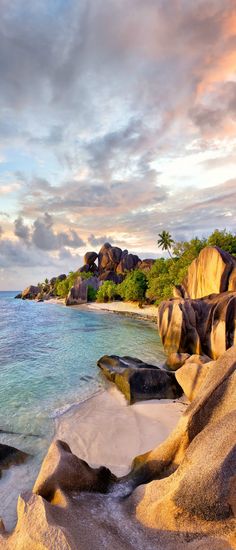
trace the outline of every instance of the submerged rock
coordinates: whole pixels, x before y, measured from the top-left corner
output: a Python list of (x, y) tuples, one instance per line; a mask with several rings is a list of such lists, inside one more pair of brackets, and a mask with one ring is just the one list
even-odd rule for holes
[(150, 399), (173, 399), (179, 397), (183, 392), (176, 379), (173, 373), (164, 370), (152, 365), (145, 363), (140, 360), (129, 357), (119, 357), (115, 355), (108, 356), (106, 355), (99, 359), (97, 363), (108, 380), (116, 384), (118, 388), (125, 396), (128, 402), (132, 404), (138, 401)]
[(28, 454), (14, 447), (4, 444), (0, 443), (0, 478), (2, 470), (8, 469), (10, 466), (19, 464), (25, 462), (25, 461), (29, 456)]

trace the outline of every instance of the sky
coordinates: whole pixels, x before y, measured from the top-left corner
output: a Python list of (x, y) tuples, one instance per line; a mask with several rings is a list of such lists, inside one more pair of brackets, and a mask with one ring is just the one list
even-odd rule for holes
[(0, 289), (21, 289), (28, 285), (77, 268), (83, 263), (83, 255), (86, 250), (98, 250), (105, 240), (145, 257), (157, 257), (161, 252), (157, 245), (158, 234), (165, 228), (177, 241), (188, 239), (196, 235), (206, 236), (216, 228), (235, 231), (236, 195), (236, 0), (85, 0), (0, 0)]

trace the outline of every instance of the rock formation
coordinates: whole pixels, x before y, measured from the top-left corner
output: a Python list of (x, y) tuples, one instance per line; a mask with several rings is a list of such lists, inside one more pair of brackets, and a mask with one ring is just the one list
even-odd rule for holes
[(194, 354), (204, 354), (213, 359), (217, 358), (227, 349), (236, 344), (236, 292), (223, 292), (225, 293), (211, 295), (204, 298), (194, 300), (190, 299), (178, 299), (170, 300), (161, 303), (158, 309), (158, 327), (165, 351), (168, 355), (175, 352)]
[(21, 294), (21, 298), (24, 299), (35, 299), (39, 292), (40, 292), (40, 287), (31, 285), (25, 289)]
[(166, 353), (169, 355), (173, 353), (204, 354), (215, 360), (226, 350), (236, 344), (236, 259), (228, 253), (217, 247), (205, 247), (190, 266), (184, 281), (174, 289), (174, 298), (161, 303), (158, 309), (158, 327)]
[(183, 393), (182, 389), (178, 383), (174, 374), (158, 367), (145, 363), (138, 359), (129, 357), (119, 357), (115, 355), (108, 356), (106, 355), (99, 359), (97, 363), (108, 380), (116, 384), (119, 390), (123, 393), (130, 404), (143, 400), (152, 399), (174, 399), (180, 397)]
[(175, 291), (175, 296), (179, 297), (196, 299), (204, 297), (214, 293), (221, 293), (229, 290), (232, 291), (236, 291), (236, 259), (232, 255), (216, 246), (212, 247), (206, 247), (202, 250), (197, 258), (189, 266), (187, 275), (182, 284), (177, 287), (177, 291)]
[(88, 288), (91, 287), (95, 290), (98, 290), (99, 286), (99, 282), (97, 278), (98, 277), (91, 277), (87, 279), (83, 279), (80, 277), (78, 277), (75, 282), (73, 287), (70, 290), (66, 300), (66, 305), (68, 306), (86, 303), (87, 301), (88, 292)]
[(67, 444), (59, 441), (52, 444), (43, 464), (33, 491), (19, 498), (18, 507), (18, 521), (14, 532), (9, 536), (1, 528), (0, 543), (2, 550), (24, 550), (29, 548), (33, 550), (86, 550), (101, 548), (119, 550), (135, 549), (198, 550), (231, 550), (236, 548), (236, 447), (235, 443), (236, 409), (235, 397), (236, 387), (236, 347), (232, 347), (217, 360), (207, 367), (207, 373), (194, 399), (181, 418), (177, 426), (167, 439), (153, 450), (135, 458), (130, 473), (125, 477), (117, 479), (105, 468), (93, 469), (72, 454)]
[[(67, 299), (67, 305), (83, 303), (87, 301), (86, 288), (86, 283), (81, 286), (81, 296), (78, 290), (79, 282), (79, 277), (81, 273), (90, 273), (97, 278), (99, 283), (106, 281), (112, 281), (117, 284), (121, 283), (128, 272), (138, 268), (144, 271), (149, 271), (156, 260), (148, 259), (141, 261), (138, 256), (130, 253), (126, 250), (122, 251), (118, 246), (113, 246), (109, 243), (105, 243), (101, 248), (99, 252), (89, 251), (84, 255), (84, 265), (77, 270), (78, 275), (78, 279), (73, 288), (70, 289)], [(57, 281), (63, 281), (67, 275), (63, 274), (52, 278), (49, 283), (41, 283), (40, 288), (31, 286), (26, 289), (14, 298), (35, 299), (41, 301), (55, 296), (56, 286)], [(95, 288), (94, 283), (92, 283), (93, 288)], [(78, 300), (75, 298), (78, 294)]]

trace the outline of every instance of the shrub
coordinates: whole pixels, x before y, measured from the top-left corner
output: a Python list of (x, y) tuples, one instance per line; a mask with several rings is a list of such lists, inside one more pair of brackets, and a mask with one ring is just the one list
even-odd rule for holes
[(97, 292), (92, 286), (88, 285), (87, 301), (92, 302), (96, 301), (97, 293)]
[(62, 281), (61, 282), (58, 278), (55, 285), (55, 294), (58, 296), (62, 297), (66, 297), (69, 291), (72, 287), (74, 284), (74, 283), (78, 276), (78, 272), (70, 272), (66, 279), (65, 279)]
[(119, 296), (118, 291), (118, 285), (111, 281), (105, 281), (100, 287), (97, 292), (97, 302), (101, 302), (99, 303), (111, 301), (115, 299)]
[(117, 285), (117, 290), (121, 297), (126, 301), (137, 301), (142, 302), (145, 296), (147, 288), (147, 278), (145, 273), (139, 270), (135, 270), (127, 275), (123, 282)]

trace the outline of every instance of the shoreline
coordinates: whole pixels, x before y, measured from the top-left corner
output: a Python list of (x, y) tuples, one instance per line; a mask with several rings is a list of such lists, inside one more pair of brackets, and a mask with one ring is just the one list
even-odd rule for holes
[(60, 298), (51, 298), (45, 302), (50, 303), (56, 305), (61, 305), (70, 308), (87, 311), (91, 310), (92, 311), (111, 313), (122, 315), (136, 319), (146, 321), (153, 323), (157, 323), (157, 312), (158, 308), (155, 306), (150, 306), (144, 305), (141, 309), (136, 302), (130, 302), (116, 301), (104, 303), (92, 302), (85, 303), (76, 305), (66, 306), (65, 304), (65, 300)]
[(107, 388), (92, 395), (82, 402), (73, 404), (70, 408), (54, 419), (55, 429), (53, 441), (57, 439), (66, 441), (75, 455), (89, 463), (91, 467), (97, 468), (103, 465), (109, 468), (115, 475), (122, 476), (129, 472), (133, 458), (138, 455), (148, 451), (166, 439), (175, 426), (186, 407), (186, 402), (181, 398), (177, 400), (170, 400), (166, 399), (141, 401), (129, 406), (124, 397), (114, 385), (108, 383)]

